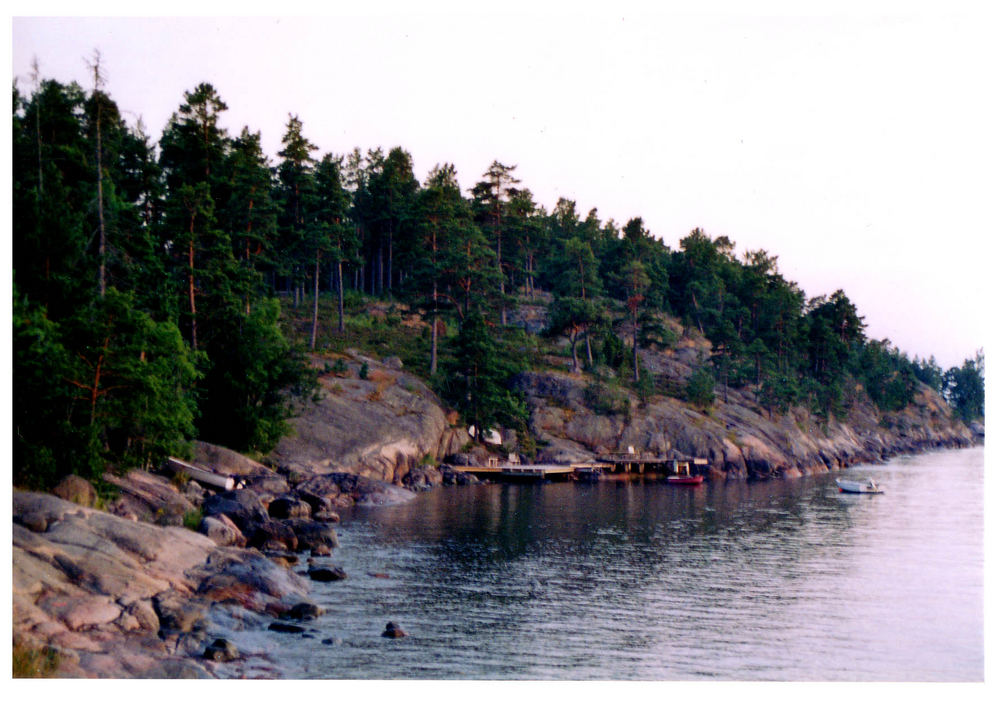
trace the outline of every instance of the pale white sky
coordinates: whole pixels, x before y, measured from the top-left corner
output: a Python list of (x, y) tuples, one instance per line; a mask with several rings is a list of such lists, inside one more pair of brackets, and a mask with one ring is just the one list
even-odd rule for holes
[[(813, 296), (843, 288), (867, 320), (869, 337), (890, 339), (910, 355), (931, 356), (948, 369), (987, 344), (993, 243), (997, 242), (997, 25), (983, 3), (819, 2), (804, 12), (795, 3), (693, 4), (654, 15), (644, 6), (621, 5), (612, 15), (561, 3), (504, 4), (504, 14), (465, 11), (460, 4), (421, 3), (422, 15), (394, 3), (319, 17), (245, 18), (12, 18), (12, 77), (26, 90), (31, 59), (37, 56), (43, 76), (89, 85), (84, 59), (100, 49), (109, 92), (129, 118), (140, 116), (155, 140), (186, 92), (202, 81), (212, 82), (229, 107), (222, 120), (233, 135), (244, 125), (261, 132), (266, 152), (274, 159), (289, 112), (300, 115), (306, 135), (325, 153), (401, 145), (411, 153), (421, 182), (435, 163), (453, 162), (467, 190), (494, 159), (518, 166), (515, 174), (549, 210), (561, 195), (575, 200), (582, 216), (592, 207), (620, 224), (637, 215), (672, 248), (694, 227), (732, 238), (739, 251), (761, 248), (779, 257), (779, 270)], [(162, 13), (192, 11), (184, 4), (154, 9)], [(42, 12), (32, 6), (14, 9), (22, 14)]]

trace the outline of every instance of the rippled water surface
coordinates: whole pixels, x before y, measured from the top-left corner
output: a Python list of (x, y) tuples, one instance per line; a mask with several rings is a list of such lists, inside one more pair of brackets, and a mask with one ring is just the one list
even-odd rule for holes
[[(751, 483), (708, 483), (694, 488), (653, 482), (449, 487), (423, 494), (405, 506), (348, 511), (339, 530), (341, 546), (327, 562), (345, 567), (350, 579), (334, 584), (314, 584), (313, 600), (327, 608), (310, 637), (262, 634), (267, 651), (288, 678), (776, 680), (982, 681), (983, 669), (983, 450), (979, 448), (898, 458), (884, 465), (859, 467), (825, 476)], [(887, 491), (881, 496), (840, 495), (832, 480), (841, 474), (876, 478)], [(398, 641), (379, 635), (388, 620), (396, 621), (411, 635)]]

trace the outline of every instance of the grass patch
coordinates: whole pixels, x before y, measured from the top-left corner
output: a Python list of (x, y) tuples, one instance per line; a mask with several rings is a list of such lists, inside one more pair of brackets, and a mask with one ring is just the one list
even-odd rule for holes
[(183, 526), (196, 532), (200, 524), (203, 517), (203, 511), (199, 507), (193, 510), (185, 513), (182, 520)]
[(54, 676), (60, 665), (61, 655), (53, 648), (49, 647), (37, 648), (29, 647), (15, 643), (13, 647), (12, 658), (12, 672), (13, 678), (42, 678)]

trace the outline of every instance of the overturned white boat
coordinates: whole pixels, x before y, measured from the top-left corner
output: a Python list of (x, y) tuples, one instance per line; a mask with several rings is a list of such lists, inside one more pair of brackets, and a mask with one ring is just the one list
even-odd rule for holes
[(212, 488), (228, 491), (239, 487), (239, 482), (233, 476), (221, 474), (204, 468), (198, 467), (173, 457), (168, 457), (167, 466), (176, 474), (184, 474), (189, 478)]

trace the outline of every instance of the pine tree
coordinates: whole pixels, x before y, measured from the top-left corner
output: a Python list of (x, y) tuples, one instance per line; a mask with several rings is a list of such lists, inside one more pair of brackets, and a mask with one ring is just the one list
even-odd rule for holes
[(477, 206), (477, 217), (485, 233), (492, 237), (499, 282), (501, 324), (505, 326), (507, 322), (507, 306), (505, 281), (507, 268), (504, 264), (504, 253), (503, 249), (505, 237), (507, 208), (511, 192), (520, 181), (511, 174), (517, 165), (505, 165), (495, 160), (483, 175), (484, 179), (473, 188), (472, 193)]
[(356, 263), (357, 249), (356, 235), (348, 225), (348, 215), (350, 204), (350, 196), (343, 186), (342, 158), (335, 158), (328, 152), (322, 158), (315, 171), (316, 193), (316, 205), (315, 220), (320, 237), (318, 244), (327, 252), (331, 254), (335, 268), (337, 300), (337, 332), (343, 334), (345, 330), (344, 319), (344, 290), (343, 269), (344, 263)]

